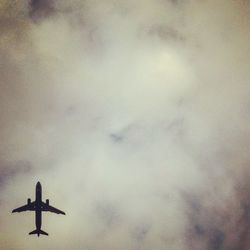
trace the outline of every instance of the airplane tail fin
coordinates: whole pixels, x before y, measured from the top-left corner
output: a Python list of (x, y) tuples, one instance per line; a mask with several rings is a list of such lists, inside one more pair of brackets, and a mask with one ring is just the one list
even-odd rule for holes
[(39, 234), (46, 235), (48, 236), (48, 233), (44, 231), (40, 230), (42, 229), (38, 230), (37, 229), (29, 233), (30, 234), (28, 235), (37, 234), (38, 237), (41, 235)]

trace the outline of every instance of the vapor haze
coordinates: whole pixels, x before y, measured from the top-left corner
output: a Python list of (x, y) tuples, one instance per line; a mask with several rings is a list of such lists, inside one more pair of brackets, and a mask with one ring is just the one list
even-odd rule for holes
[[(203, 0), (172, 1), (154, 0), (133, 1), (107, 0), (99, 1), (91, 0), (54, 0), (10, 1), (0, 0), (0, 122), (1, 126), (0, 135), (0, 211), (0, 249), (36, 249), (143, 250), (188, 249), (223, 250), (246, 250), (250, 248), (250, 185), (250, 155), (250, 98), (250, 44), (250, 6), (246, 0)], [(27, 202), (27, 198), (34, 199), (34, 187), (38, 180), (43, 184), (43, 199), (49, 198), (51, 204), (66, 212), (66, 217), (44, 213), (42, 228), (51, 236), (38, 238), (27, 235), (34, 227), (34, 213), (11, 214), (11, 210)]]

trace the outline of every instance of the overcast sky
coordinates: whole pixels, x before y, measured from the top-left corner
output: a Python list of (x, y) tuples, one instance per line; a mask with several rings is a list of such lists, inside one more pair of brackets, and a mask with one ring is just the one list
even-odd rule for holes
[[(6, 250), (63, 249), (84, 250), (250, 250), (250, 42), (250, 3), (246, 0), (101, 0), (20, 0), (16, 1), (0, 0), (0, 234), (0, 248)], [(66, 216), (44, 213), (42, 229), (49, 233), (49, 237), (27, 234), (35, 229), (34, 212), (11, 214), (12, 209), (27, 203), (27, 198), (34, 199), (36, 181), (41, 181), (43, 189), (43, 199), (50, 199), (50, 204), (66, 212)]]

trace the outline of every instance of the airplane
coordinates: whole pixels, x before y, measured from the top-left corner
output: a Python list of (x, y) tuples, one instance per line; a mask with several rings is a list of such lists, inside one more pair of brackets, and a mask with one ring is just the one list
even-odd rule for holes
[(35, 201), (31, 202), (31, 200), (29, 197), (27, 200), (27, 204), (13, 210), (12, 213), (18, 212), (29, 211), (35, 211), (35, 218), (36, 228), (35, 230), (30, 232), (29, 235), (36, 234), (39, 238), (40, 234), (42, 235), (47, 235), (49, 234), (42, 230), (41, 231), (42, 219), (42, 213), (43, 211), (47, 211), (52, 212), (57, 214), (61, 214), (65, 215), (65, 212), (62, 211), (56, 208), (49, 205), (49, 199), (46, 199), (46, 203), (45, 204), (42, 200), (42, 187), (40, 182), (37, 182), (36, 187), (36, 196)]

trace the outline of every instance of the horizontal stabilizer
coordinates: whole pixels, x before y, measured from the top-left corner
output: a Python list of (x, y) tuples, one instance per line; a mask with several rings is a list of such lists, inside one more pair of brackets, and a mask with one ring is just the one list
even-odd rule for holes
[(38, 238), (40, 234), (45, 235), (49, 236), (47, 235), (49, 234), (44, 231), (40, 230), (38, 230), (37, 229), (29, 233), (29, 235), (36, 234), (38, 235)]

